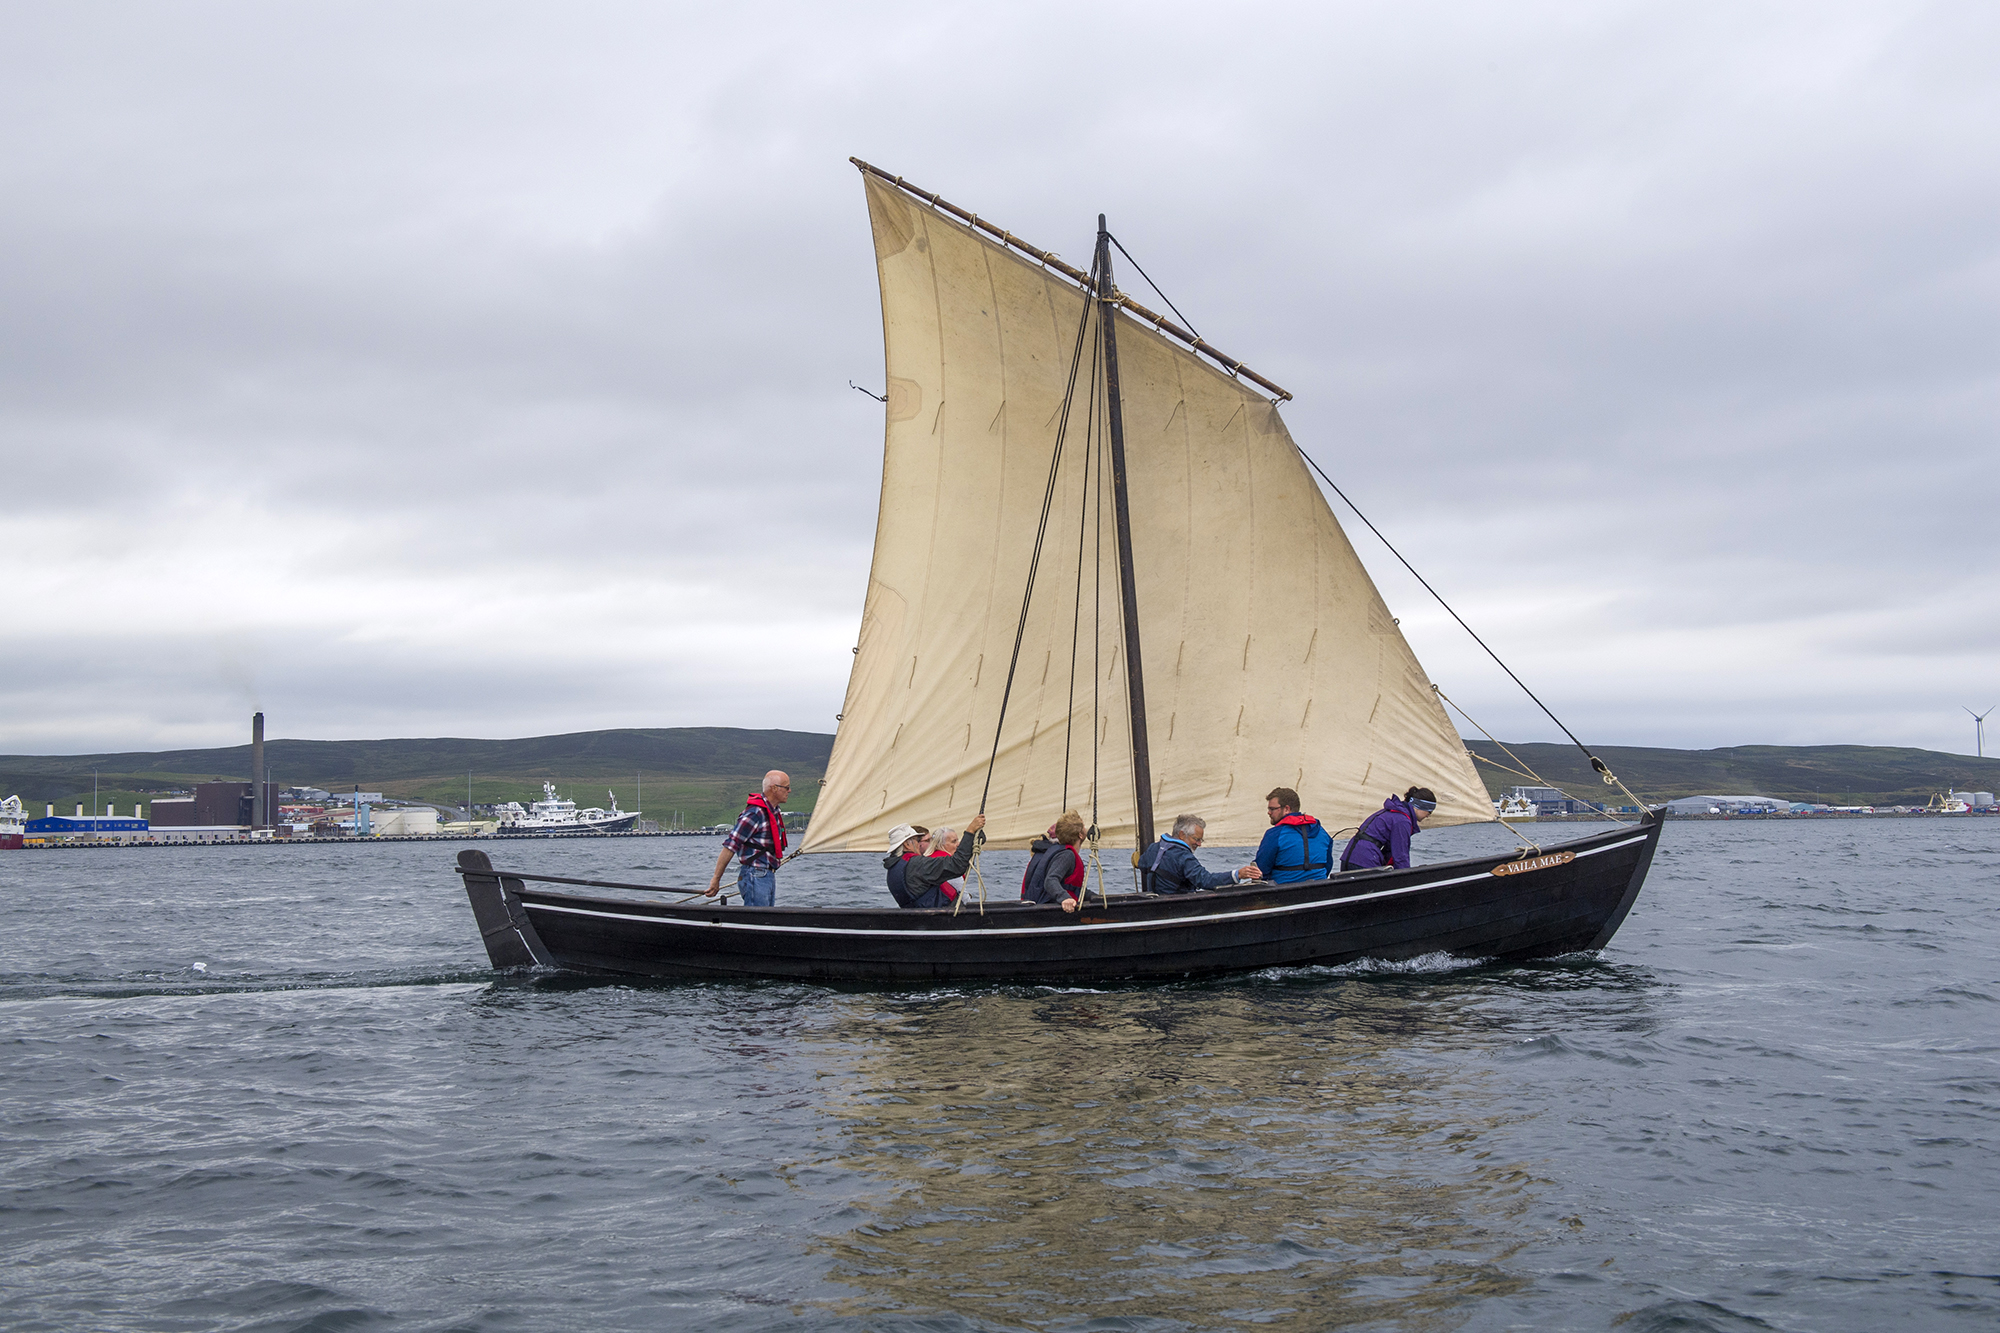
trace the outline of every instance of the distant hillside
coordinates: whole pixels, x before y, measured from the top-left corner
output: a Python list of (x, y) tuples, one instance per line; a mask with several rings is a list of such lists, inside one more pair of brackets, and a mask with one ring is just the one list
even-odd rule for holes
[[(1862, 746), (1745, 746), (1700, 750), (1610, 746), (1595, 751), (1634, 792), (1650, 802), (1690, 795), (1765, 795), (1836, 804), (1920, 804), (1951, 787), (1992, 791), (2000, 788), (2000, 761), (1907, 748)], [(1507, 746), (1539, 774), (1579, 796), (1600, 799), (1607, 790), (1577, 748), (1563, 744), (1511, 744)], [(1528, 781), (1484, 762), (1476, 764), (1494, 796)], [(1504, 763), (1512, 763), (1491, 741), (1469, 742), (1474, 753)]]
[[(811, 810), (833, 745), (831, 734), (717, 728), (611, 730), (512, 740), (443, 738), (354, 741), (271, 740), (265, 748), (272, 778), (280, 784), (383, 791), (386, 795), (458, 805), (466, 801), (468, 772), (475, 803), (538, 798), (544, 779), (583, 804), (600, 803), (608, 789), (625, 807), (699, 826), (732, 815), (760, 774), (776, 766), (794, 774), (794, 810)], [(1950, 786), (2000, 791), (2000, 761), (1913, 749), (1857, 746), (1744, 746), (1702, 751), (1612, 746), (1598, 751), (1635, 792), (1651, 802), (1696, 794), (1757, 794), (1842, 804), (1921, 803)], [(249, 780), (248, 744), (216, 749), (67, 756), (0, 756), (0, 795), (17, 792), (29, 803), (92, 804), (92, 771), (97, 775), (97, 801), (122, 806), (203, 780)], [(1607, 794), (1573, 746), (1533, 743), (1508, 746), (1535, 771), (1581, 796)], [(1497, 795), (1526, 780), (1481, 762), (1488, 791)], [(1470, 747), (1484, 757), (1510, 763), (1492, 742), (1476, 741)]]
[[(269, 740), (265, 760), (273, 780), (284, 785), (309, 785), (336, 791), (359, 787), (405, 798), (463, 804), (470, 774), (474, 802), (538, 799), (544, 779), (583, 804), (599, 804), (608, 789), (630, 810), (642, 799), (648, 816), (665, 818), (678, 809), (685, 824), (709, 823), (735, 813), (744, 792), (767, 770), (779, 767), (792, 773), (797, 791), (791, 807), (809, 811), (832, 749), (830, 734), (715, 728), (609, 730), (513, 740), (446, 738), (349, 741)], [(250, 780), (248, 743), (226, 748), (68, 756), (0, 756), (0, 796), (17, 791), (27, 802), (52, 802), (63, 808), (92, 802), (92, 773), (96, 773), (98, 800), (123, 804), (203, 780)]]

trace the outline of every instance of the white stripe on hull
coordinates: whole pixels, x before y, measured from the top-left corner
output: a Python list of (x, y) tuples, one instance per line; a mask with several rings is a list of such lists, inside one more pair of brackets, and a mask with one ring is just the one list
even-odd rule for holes
[[(1036, 933), (1057, 927), (1066, 931), (1107, 931), (1170, 928), (1188, 924), (1292, 913), (1396, 897), (1494, 878), (1488, 870), (1475, 874), (1371, 893), (1336, 897), (1297, 904), (1131, 922), (1080, 922), (1063, 926), (1032, 926), (962, 929), (889, 929), (782, 925), (726, 920), (708, 920), (619, 912), (523, 900), (521, 905), (529, 910), (688, 927), (815, 935), (910, 938), (977, 936), (989, 939), (1011, 930)], [(1579, 858), (1645, 842), (1644, 834), (1577, 853)], [(505, 872), (494, 872), (504, 881)]]

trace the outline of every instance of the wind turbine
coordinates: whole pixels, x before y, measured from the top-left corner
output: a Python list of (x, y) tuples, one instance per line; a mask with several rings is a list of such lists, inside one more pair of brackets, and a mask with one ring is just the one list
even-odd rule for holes
[(1976, 729), (1976, 744), (1977, 756), (1983, 758), (1983, 725), (1985, 718), (1995, 710), (1991, 705), (1985, 713), (1975, 713), (1968, 707), (1964, 707), (1966, 711), (1974, 717)]

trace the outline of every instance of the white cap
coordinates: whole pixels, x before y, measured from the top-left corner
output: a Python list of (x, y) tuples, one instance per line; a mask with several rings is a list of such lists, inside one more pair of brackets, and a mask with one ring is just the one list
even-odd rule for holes
[(889, 844), (887, 851), (892, 854), (899, 850), (905, 842), (920, 835), (916, 828), (907, 824), (901, 824), (891, 830)]

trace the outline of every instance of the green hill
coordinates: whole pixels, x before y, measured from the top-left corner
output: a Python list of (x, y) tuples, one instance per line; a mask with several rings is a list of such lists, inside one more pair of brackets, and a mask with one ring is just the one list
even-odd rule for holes
[[(793, 775), (796, 791), (792, 809), (810, 810), (834, 740), (828, 734), (719, 728), (609, 730), (513, 740), (446, 738), (334, 741), (275, 739), (266, 742), (266, 764), (273, 782), (339, 791), (359, 787), (391, 796), (461, 805), (467, 798), (468, 774), (475, 803), (539, 799), (544, 779), (584, 805), (597, 804), (608, 789), (625, 809), (638, 809), (642, 796), (647, 817), (665, 819), (678, 810), (684, 824), (700, 825), (731, 817), (765, 770), (782, 767)], [(225, 748), (64, 756), (0, 756), (0, 795), (17, 792), (31, 805), (54, 802), (60, 811), (91, 804), (95, 771), (98, 802), (122, 805), (206, 780), (249, 781), (248, 743)]]
[[(834, 741), (830, 734), (720, 728), (610, 730), (511, 740), (447, 738), (350, 741), (271, 740), (265, 749), (272, 778), (280, 784), (381, 791), (391, 796), (457, 805), (466, 801), (468, 773), (475, 803), (537, 799), (544, 779), (587, 806), (613, 791), (622, 806), (666, 820), (677, 810), (684, 825), (712, 824), (732, 815), (764, 770), (783, 767), (795, 780), (794, 810), (810, 811)], [(1611, 746), (1598, 751), (1631, 788), (1649, 802), (1696, 794), (1757, 794), (1838, 804), (1920, 804), (1948, 787), (2000, 790), (2000, 761), (1905, 748), (1857, 746), (1746, 746), (1699, 750)], [(98, 802), (123, 806), (201, 781), (250, 779), (248, 744), (214, 749), (61, 756), (0, 756), (0, 795), (17, 792), (31, 805), (53, 803), (61, 810), (92, 803), (92, 773), (96, 772)], [(1608, 794), (1574, 746), (1534, 743), (1508, 746), (1535, 772), (1580, 796), (1599, 800)], [(1527, 779), (1480, 762), (1490, 792), (1496, 796)], [(1481, 757), (1512, 764), (1497, 746), (1482, 740), (1470, 744)]]
[[(1609, 746), (1595, 751), (1629, 787), (1648, 802), (1690, 795), (1762, 795), (1833, 804), (1919, 804), (1950, 788), (2000, 791), (2000, 761), (1909, 748), (1833, 745), (1797, 747), (1743, 746), (1701, 750)], [(1616, 790), (1604, 787), (1577, 748), (1565, 744), (1508, 744), (1508, 748), (1537, 773), (1581, 798), (1599, 800)], [(1483, 762), (1476, 765), (1494, 796), (1529, 780)], [(1512, 761), (1494, 743), (1482, 740), (1467, 743), (1476, 755), (1512, 766)]]

